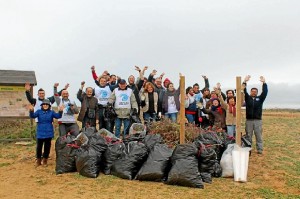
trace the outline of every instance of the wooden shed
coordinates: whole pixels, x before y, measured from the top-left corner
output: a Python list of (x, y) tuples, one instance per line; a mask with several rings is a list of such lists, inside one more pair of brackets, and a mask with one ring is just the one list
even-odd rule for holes
[[(37, 84), (35, 73), (34, 71), (30, 71), (8, 70), (0, 70), (0, 118), (29, 118), (28, 113), (27, 106), (29, 103), (26, 97), (25, 92), (25, 83), (29, 82), (33, 86)], [(33, 90), (31, 86), (31, 94), (32, 96)]]

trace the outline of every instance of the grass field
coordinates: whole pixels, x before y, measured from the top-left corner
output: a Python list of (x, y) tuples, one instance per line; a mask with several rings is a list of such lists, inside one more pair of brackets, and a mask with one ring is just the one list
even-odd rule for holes
[[(16, 145), (13, 143), (0, 143), (0, 198), (128, 198), (132, 199), (137, 198), (233, 198), (300, 198), (300, 111), (287, 111), (265, 110), (263, 118), (263, 128), (264, 144), (265, 150), (263, 155), (252, 153), (249, 161), (248, 182), (244, 183), (234, 182), (232, 178), (213, 178), (213, 184), (204, 184), (205, 189), (199, 189), (166, 185), (162, 183), (152, 182), (144, 182), (123, 180), (113, 176), (106, 176), (101, 173), (97, 179), (84, 178), (77, 173), (73, 173), (58, 175), (55, 174), (55, 163), (54, 140), (48, 167), (41, 167), (35, 168), (34, 163), (35, 145), (24, 146)], [(28, 125), (18, 121), (16, 125), (4, 124), (0, 124), (0, 135), (8, 135), (18, 131), (28, 134)], [(5, 131), (8, 127), (13, 130), (10, 132)]]

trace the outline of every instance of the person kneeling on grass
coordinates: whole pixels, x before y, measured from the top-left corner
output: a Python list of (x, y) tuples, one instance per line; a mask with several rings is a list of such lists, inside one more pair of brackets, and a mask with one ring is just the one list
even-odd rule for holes
[[(62, 117), (62, 115), (64, 107), (62, 106), (59, 107), (59, 112), (57, 113), (50, 109), (51, 108), (51, 104), (49, 99), (44, 99), (42, 103), (41, 104), (41, 109), (38, 110), (34, 112), (34, 108), (31, 104), (29, 105), (30, 115), (29, 113), (30, 118), (38, 118), (36, 133), (37, 142), (36, 153), (37, 162), (36, 160), (36, 166), (40, 166), (43, 163), (44, 166), (47, 166), (47, 160), (49, 156), (51, 145), (51, 141), (54, 136), (53, 119), (54, 118), (58, 119)], [(44, 145), (44, 151), (42, 155), (42, 149)], [(43, 162), (42, 160), (43, 157)]]

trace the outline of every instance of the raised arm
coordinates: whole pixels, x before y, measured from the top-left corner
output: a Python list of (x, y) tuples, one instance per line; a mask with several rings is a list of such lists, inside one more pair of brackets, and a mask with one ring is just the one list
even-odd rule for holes
[(85, 81), (82, 81), (81, 84), (81, 86), (77, 94), (77, 98), (81, 103), (83, 100), (83, 90), (85, 83)]
[(30, 90), (31, 88), (30, 83), (25, 83), (25, 88), (26, 92), (25, 90), (26, 97), (30, 104), (31, 104), (35, 105), (36, 103), (36, 99), (31, 96)]
[(222, 95), (221, 89), (215, 88), (214, 89), (217, 95), (219, 100), (220, 100), (220, 103), (223, 109), (224, 107), (225, 111), (228, 107), (228, 105), (224, 100), (224, 99)]
[(157, 72), (158, 71), (154, 69), (149, 75), (148, 78), (148, 82), (153, 82), (154, 76), (155, 76)]
[(96, 80), (98, 79), (98, 77), (95, 70), (95, 66), (92, 66), (91, 69), (93, 79)]
[(59, 83), (55, 83), (54, 86), (53, 92), (55, 100), (55, 101), (58, 107), (60, 105), (61, 99), (57, 91), (57, 87), (59, 86)]
[(265, 79), (262, 75), (260, 78), (260, 81), (263, 83), (262, 88), (262, 92), (260, 96), (259, 97), (261, 101), (262, 99), (262, 102), (265, 100), (268, 92), (268, 88), (266, 82), (265, 84)]
[(244, 87), (244, 89), (245, 99), (249, 98), (249, 94), (248, 94), (246, 86), (247, 86), (247, 82), (250, 80), (251, 76), (249, 75), (247, 75), (244, 79), (243, 83)]
[(203, 75), (202, 76), (204, 80), (205, 85), (201, 91), (202, 95), (204, 93), (204, 89), (207, 88), (209, 88), (210, 84), (209, 86), (209, 81), (207, 77), (208, 76)]
[(98, 81), (98, 77), (95, 70), (95, 66), (92, 66), (91, 68), (92, 76), (96, 85), (99, 86), (100, 85)]

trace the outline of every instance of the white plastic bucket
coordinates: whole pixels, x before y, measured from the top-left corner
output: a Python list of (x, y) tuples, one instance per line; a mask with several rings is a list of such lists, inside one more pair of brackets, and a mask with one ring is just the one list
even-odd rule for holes
[(235, 145), (234, 149), (232, 152), (233, 163), (234, 175), (234, 181), (245, 182), (247, 182), (247, 177), (249, 158), (249, 151), (252, 149), (249, 147), (242, 148), (237, 145)]

